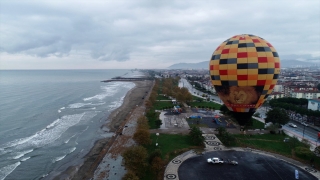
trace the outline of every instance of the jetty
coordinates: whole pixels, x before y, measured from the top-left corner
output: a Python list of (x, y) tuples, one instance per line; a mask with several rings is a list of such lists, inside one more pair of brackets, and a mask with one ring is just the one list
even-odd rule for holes
[(119, 77), (115, 77), (108, 80), (104, 80), (100, 82), (106, 82), (121, 81), (139, 81), (152, 80), (152, 78), (144, 78), (146, 77), (142, 78), (137, 78), (129, 77), (131, 78)]

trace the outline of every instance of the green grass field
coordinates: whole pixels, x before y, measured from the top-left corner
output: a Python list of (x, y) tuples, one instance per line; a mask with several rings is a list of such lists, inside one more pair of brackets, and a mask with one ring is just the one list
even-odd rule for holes
[(252, 118), (253, 124), (252, 129), (264, 129), (264, 123), (261, 122)]
[(153, 106), (153, 108), (157, 110), (161, 110), (165, 108), (173, 108), (174, 105), (173, 105), (171, 101), (156, 101)]
[(167, 96), (159, 95), (158, 95), (156, 99), (157, 100), (170, 100)]
[[(164, 159), (166, 155), (169, 156), (170, 159), (169, 160), (174, 157), (176, 156), (174, 154), (172, 158), (172, 155), (170, 155), (175, 153), (171, 153), (182, 149), (190, 148), (193, 146), (191, 140), (190, 142), (189, 136), (185, 135), (175, 134), (160, 134), (157, 138), (156, 134), (151, 134), (152, 144), (146, 147), (149, 153), (153, 152), (156, 149), (160, 149), (162, 153), (162, 158)], [(154, 145), (158, 142), (158, 146)]]
[(288, 143), (283, 142), (283, 141), (286, 136), (280, 134), (280, 135), (267, 134), (257, 135), (250, 135), (252, 136), (239, 134), (233, 136), (236, 138), (236, 142), (235, 146), (248, 147), (249, 147), (266, 151), (274, 152), (290, 157), (291, 155), (291, 149), (288, 144)]
[(200, 107), (210, 108), (218, 110), (220, 109), (221, 105), (213, 102), (189, 102), (188, 104), (192, 107), (196, 107), (200, 108), (198, 107), (202, 108)]

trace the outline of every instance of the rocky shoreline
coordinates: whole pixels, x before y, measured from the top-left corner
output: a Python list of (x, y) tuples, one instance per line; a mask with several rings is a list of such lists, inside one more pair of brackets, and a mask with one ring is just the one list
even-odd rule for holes
[(133, 81), (137, 85), (127, 93), (125, 97), (122, 105), (111, 113), (107, 118), (110, 122), (100, 127), (105, 130), (109, 130), (109, 132), (114, 132), (114, 135), (110, 138), (104, 138), (97, 141), (95, 143), (88, 154), (84, 158), (84, 162), (76, 166), (72, 166), (62, 173), (54, 178), (54, 180), (67, 179), (73, 179), (77, 180), (82, 179), (92, 179), (94, 172), (103, 158), (106, 154), (111, 146), (114, 142), (121, 131), (123, 126), (125, 122), (129, 119), (132, 112), (137, 106), (143, 105), (146, 96), (151, 89), (153, 85), (153, 81), (148, 80), (144, 81)]

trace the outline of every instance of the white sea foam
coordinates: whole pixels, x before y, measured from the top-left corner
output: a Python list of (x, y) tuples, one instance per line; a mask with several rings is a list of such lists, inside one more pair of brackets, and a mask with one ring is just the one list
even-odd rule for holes
[(70, 148), (68, 151), (68, 155), (69, 154), (75, 151), (76, 149), (76, 147), (72, 147), (74, 148)]
[[(61, 136), (66, 130), (72, 126), (73, 126), (80, 122), (85, 115), (87, 113), (83, 112), (85, 113), (71, 115), (67, 115), (60, 118), (53, 122), (49, 127), (53, 127), (51, 128), (46, 128), (40, 131), (39, 131), (33, 135), (28, 137), (15, 140), (5, 144), (1, 147), (13, 147), (17, 149), (24, 149), (30, 147), (41, 147), (47, 144), (49, 144), (53, 142)], [(94, 114), (91, 113), (90, 117), (93, 117)]]
[(63, 159), (67, 156), (65, 155), (61, 156), (60, 156), (53, 159), (52, 162), (54, 163)]
[(123, 104), (123, 101), (125, 96), (124, 96), (120, 98), (120, 100), (109, 103), (111, 104), (107, 107), (110, 108), (111, 111), (118, 108), (119, 107)]
[(64, 111), (65, 107), (63, 107), (59, 109), (58, 112), (59, 113), (61, 113), (63, 109)]
[(102, 100), (107, 97), (109, 96), (113, 96), (114, 95), (118, 92), (119, 88), (121, 88), (123, 85), (129, 83), (127, 82), (115, 82), (111, 83), (108, 83), (107, 85), (99, 87), (103, 90), (103, 92), (94, 96), (82, 99), (85, 101), (98, 100)]
[(30, 141), (30, 140), (36, 136), (36, 134), (28, 137), (27, 137), (14, 140), (7, 143), (3, 145), (2, 146), (2, 147), (7, 148), (14, 147), (12, 146), (17, 146), (21, 144), (23, 144)]
[(73, 103), (75, 104), (71, 104), (67, 107), (70, 108), (74, 109), (79, 108), (87, 105), (91, 105), (93, 103)]
[(26, 157), (24, 158), (23, 158), (19, 161), (23, 162), (31, 158), (32, 157)]
[(28, 150), (20, 152), (15, 153), (16, 155), (11, 159), (18, 159), (24, 156), (24, 155), (29, 153), (33, 151), (33, 149), (29, 149), (31, 150)]
[(75, 134), (73, 135), (68, 139), (64, 142), (67, 144), (76, 134)]
[(0, 180), (4, 180), (8, 175), (14, 171), (15, 168), (16, 170), (16, 166), (17, 167), (22, 163), (20, 162), (16, 162), (16, 163), (9, 165), (6, 166), (1, 168), (0, 171)]
[[(135, 85), (135, 84), (131, 82), (114, 82), (112, 83), (108, 83), (108, 85), (106, 86), (101, 86), (101, 88), (104, 92), (100, 94), (87, 98), (82, 99), (85, 101), (97, 100), (101, 100), (108, 96), (112, 96), (116, 94), (120, 88), (131, 89), (136, 86)], [(119, 100), (121, 101), (115, 101), (111, 103), (108, 107), (111, 110), (113, 110), (119, 107), (120, 107), (123, 102), (124, 96)]]
[(61, 120), (59, 119), (56, 120), (50, 124), (46, 127), (48, 129), (53, 127)]

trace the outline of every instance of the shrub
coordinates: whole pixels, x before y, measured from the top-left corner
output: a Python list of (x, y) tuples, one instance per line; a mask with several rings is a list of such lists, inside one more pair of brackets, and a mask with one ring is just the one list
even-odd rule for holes
[(149, 156), (149, 163), (152, 164), (153, 159), (156, 157), (161, 157), (162, 153), (160, 149), (157, 149), (153, 151)]
[(151, 144), (150, 134), (149, 130), (145, 129), (137, 129), (137, 130), (134, 135), (133, 138), (137, 144), (142, 145), (146, 145)]
[(295, 155), (300, 158), (308, 160), (312, 159), (314, 155), (313, 154), (310, 150), (309, 148), (305, 147), (304, 147), (299, 146), (294, 149), (295, 151)]
[(123, 178), (122, 176), (122, 180), (139, 180), (139, 178), (134, 172), (130, 171), (128, 171), (124, 176)]
[(141, 146), (132, 146), (134, 147), (129, 147), (128, 149), (124, 151), (122, 155), (125, 163), (125, 167), (135, 173), (140, 177), (143, 177), (144, 174), (148, 165), (146, 161), (148, 156), (147, 150), (143, 147)]
[(190, 133), (189, 131), (189, 135), (190, 137), (192, 142), (196, 145), (203, 145), (204, 139), (203, 135), (202, 137), (202, 132), (198, 127), (194, 126), (191, 129)]
[(164, 163), (162, 159), (159, 157), (155, 157), (152, 162), (151, 167), (151, 168), (153, 172), (156, 176), (157, 177), (159, 176), (161, 171), (162, 171), (164, 167)]

